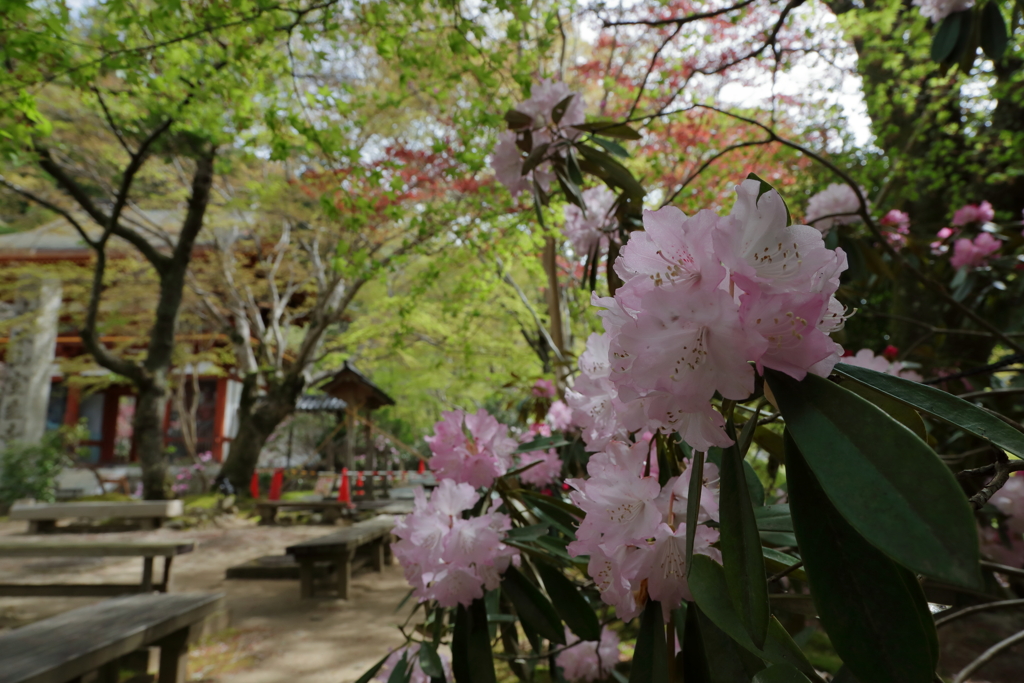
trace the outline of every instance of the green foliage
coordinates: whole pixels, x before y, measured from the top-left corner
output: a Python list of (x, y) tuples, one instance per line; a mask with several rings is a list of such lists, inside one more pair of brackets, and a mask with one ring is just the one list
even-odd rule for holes
[(64, 468), (70, 466), (74, 457), (85, 451), (79, 448), (80, 441), (88, 438), (88, 429), (81, 423), (75, 426), (64, 426), (57, 430), (47, 432), (38, 443), (9, 442), (0, 455), (0, 508), (6, 509), (15, 501), (24, 498), (30, 498), (43, 502), (53, 502), (56, 486), (56, 478)]

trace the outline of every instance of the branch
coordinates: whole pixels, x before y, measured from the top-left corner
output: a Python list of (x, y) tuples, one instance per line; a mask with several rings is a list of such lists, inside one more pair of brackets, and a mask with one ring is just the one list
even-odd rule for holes
[(997, 459), (993, 466), (996, 473), (991, 480), (977, 493), (970, 497), (969, 502), (975, 510), (981, 509), (999, 489), (1001, 489), (1007, 482), (1011, 472), (1008, 459), (1004, 451), (997, 449), (993, 449), (997, 451)]
[(662, 207), (666, 206), (676, 199), (681, 192), (709, 166), (718, 159), (735, 150), (751, 146), (758, 146), (772, 143), (771, 138), (766, 140), (750, 141), (731, 145), (717, 153), (708, 159), (682, 183), (678, 189), (668, 198), (663, 202)]
[(641, 20), (619, 21), (611, 22), (606, 20), (602, 20), (602, 28), (608, 28), (622, 26), (642, 25), (652, 27), (656, 27), (674, 24), (679, 26), (714, 17), (743, 8), (753, 3), (756, 0), (744, 0), (744, 1), (732, 6), (716, 10), (679, 17), (657, 20)]
[(96, 96), (101, 107), (110, 129), (117, 139), (125, 151), (131, 158), (134, 154), (124, 138), (121, 134), (119, 128), (114, 122), (113, 117), (106, 104), (98, 88), (94, 86), (90, 88)]
[(984, 611), (1020, 606), (1024, 606), (1024, 599), (1011, 599), (998, 601), (972, 606), (957, 610), (948, 610), (938, 615), (935, 621), (935, 627), (938, 628), (951, 622), (972, 614)]
[(43, 198), (8, 181), (0, 174), (0, 183), (16, 193), (62, 216), (72, 225), (82, 238), (90, 247), (95, 248), (96, 244), (88, 235), (85, 231), (83, 226), (67, 211)]
[(975, 672), (993, 659), (1003, 651), (1024, 640), (1024, 629), (994, 645), (963, 669), (957, 674), (952, 683), (963, 683), (969, 679)]

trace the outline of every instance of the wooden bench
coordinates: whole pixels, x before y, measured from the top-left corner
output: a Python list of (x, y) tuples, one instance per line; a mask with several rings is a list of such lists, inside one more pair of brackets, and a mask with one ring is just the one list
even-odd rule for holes
[(9, 518), (13, 520), (27, 520), (29, 524), (28, 533), (38, 533), (53, 530), (58, 520), (83, 518), (88, 519), (119, 519), (136, 520), (145, 529), (159, 528), (166, 519), (183, 515), (183, 503), (179, 500), (161, 501), (117, 502), (85, 502), (16, 504), (10, 509)]
[(91, 672), (97, 672), (96, 683), (118, 683), (121, 658), (148, 646), (160, 647), (158, 683), (184, 683), (186, 679), (186, 661), (189, 641), (199, 634), (199, 626), (206, 617), (223, 609), (224, 594), (181, 594), (177, 595), (140, 595), (117, 598), (66, 612), (51, 618), (0, 634), (0, 680), (4, 683), (81, 683)]
[[(19, 540), (0, 541), (0, 557), (143, 557), (142, 577), (140, 584), (0, 584), (0, 596), (53, 596), (104, 597), (134, 593), (167, 592), (168, 588), (171, 563), (174, 556), (194, 551), (195, 544), (191, 541), (163, 542), (120, 542), (72, 541), (68, 540), (39, 542)], [(164, 557), (163, 577), (161, 583), (153, 583), (153, 565), (155, 557)]]
[(321, 513), (323, 524), (333, 524), (351, 509), (351, 505), (335, 500), (306, 500), (274, 501), (261, 499), (256, 502), (256, 508), (260, 518), (259, 525), (272, 525), (276, 523), (277, 514), (280, 509), (291, 510), (307, 510)]
[(300, 565), (300, 597), (309, 598), (314, 596), (314, 574), (316, 563), (326, 561), (333, 563), (338, 594), (341, 599), (348, 599), (351, 577), (356, 550), (365, 545), (371, 546), (369, 560), (373, 568), (378, 572), (383, 571), (384, 564), (391, 564), (392, 558), (390, 548), (391, 534), (395, 520), (388, 516), (382, 516), (357, 524), (332, 534), (293, 545), (286, 549), (286, 554), (293, 556)]

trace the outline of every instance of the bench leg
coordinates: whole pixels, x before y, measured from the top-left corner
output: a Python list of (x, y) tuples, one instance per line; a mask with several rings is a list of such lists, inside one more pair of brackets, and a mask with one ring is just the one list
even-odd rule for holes
[(276, 524), (277, 506), (257, 506), (257, 512), (260, 517), (259, 525), (272, 525)]
[(162, 583), (156, 587), (159, 592), (166, 593), (169, 591), (170, 572), (173, 556), (166, 556), (164, 559), (163, 576)]
[(335, 525), (340, 516), (338, 509), (334, 507), (324, 509), (322, 516), (322, 520), (324, 524)]
[(153, 562), (154, 558), (151, 556), (147, 556), (143, 558), (143, 569), (141, 587), (143, 593), (153, 592)]
[(300, 599), (306, 599), (314, 597), (314, 574), (315, 562), (311, 559), (299, 559), (300, 587)]
[(54, 531), (56, 527), (56, 520), (30, 520), (28, 527), (28, 534), (39, 534)]
[(384, 564), (387, 566), (393, 566), (394, 562), (394, 556), (392, 552), (391, 545), (391, 536), (385, 538), (383, 542), (384, 554)]
[(351, 566), (352, 552), (346, 550), (338, 553), (336, 560), (336, 576), (338, 593), (340, 598), (347, 600), (349, 597), (349, 590), (351, 578)]
[(97, 683), (119, 683), (120, 673), (119, 660), (115, 659), (116, 660), (107, 663), (99, 668), (96, 680)]
[(139, 528), (142, 530), (154, 530), (160, 527), (160, 520), (157, 518), (142, 518), (138, 520)]
[(189, 628), (184, 628), (155, 643), (160, 647), (160, 659), (157, 683), (186, 683)]
[(383, 572), (384, 564), (384, 552), (385, 544), (382, 538), (372, 543), (371, 550), (371, 561), (373, 569), (378, 572)]

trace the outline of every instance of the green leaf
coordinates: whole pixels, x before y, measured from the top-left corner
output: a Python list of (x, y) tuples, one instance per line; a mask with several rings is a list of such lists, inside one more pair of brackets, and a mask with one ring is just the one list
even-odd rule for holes
[(552, 121), (557, 125), (562, 119), (572, 99), (578, 95), (576, 93), (572, 93), (563, 99), (555, 105), (552, 111)]
[[(687, 509), (687, 520), (698, 520), (700, 499), (702, 494), (704, 464), (705, 454), (699, 451), (693, 451), (690, 465), (693, 469), (691, 474), (688, 488)], [(694, 546), (697, 523), (687, 524), (685, 553), (686, 571), (688, 576), (692, 563)]]
[(505, 113), (504, 118), (508, 125), (509, 129), (516, 130), (532, 127), (534, 120), (532, 116), (514, 109), (510, 109)]
[(872, 370), (839, 363), (834, 370), (841, 376), (873, 388), (915, 408), (988, 441), (1002, 449), (1024, 459), (1024, 435), (992, 415), (965, 400), (933, 387)]
[(695, 600), (700, 609), (715, 625), (746, 650), (772, 663), (792, 665), (813, 681), (820, 682), (821, 680), (804, 654), (776, 618), (771, 616), (764, 648), (759, 648), (754, 645), (734, 609), (728, 591), (723, 567), (709, 557), (699, 554), (694, 557), (692, 569), (688, 583)]
[[(744, 474), (746, 479), (748, 491), (752, 504), (756, 508), (764, 505), (764, 487), (750, 463), (744, 460)], [(722, 449), (715, 447), (708, 452), (706, 459), (721, 470)]]
[(787, 477), (793, 518), (815, 607), (836, 651), (858, 678), (876, 683), (931, 683), (938, 654), (933, 635), (935, 630), (921, 589), (913, 575), (884, 555), (855, 530), (835, 508), (793, 439), (787, 439)]
[(981, 11), (980, 44), (985, 54), (995, 62), (999, 61), (1005, 52), (1008, 42), (1007, 28), (998, 2), (990, 0)]
[(740, 645), (713, 622), (713, 621), (695, 605), (692, 610), (697, 613), (711, 680), (715, 683), (748, 683), (754, 675), (766, 667), (763, 660)]
[(927, 431), (923, 420), (914, 408), (883, 393), (865, 385), (854, 382), (847, 382), (842, 385), (847, 389), (867, 400), (878, 407), (910, 430), (923, 441), (927, 442)]
[(789, 665), (779, 664), (775, 664), (763, 670), (753, 677), (752, 683), (808, 683), (808, 679), (800, 671)]
[(957, 12), (949, 15), (942, 21), (933, 38), (931, 49), (931, 56), (933, 60), (940, 63), (946, 61), (951, 55), (956, 44), (961, 28), (963, 16), (963, 12)]
[[(768, 571), (773, 574), (783, 571), (800, 561), (797, 558), (772, 548), (762, 547), (762, 551)], [(806, 573), (799, 568), (789, 572), (788, 576), (802, 581), (806, 581)]]
[(791, 513), (787, 504), (778, 504), (759, 508), (755, 508), (754, 513), (756, 520), (758, 529), (764, 531), (774, 531), (793, 532)]
[(645, 196), (646, 192), (629, 170), (604, 151), (595, 148), (588, 145), (576, 145), (586, 161), (594, 165), (592, 172), (607, 182), (624, 190), (630, 195), (639, 199)]
[(585, 123), (572, 125), (571, 127), (583, 131), (597, 133), (603, 136), (614, 138), (630, 140), (638, 140), (642, 139), (642, 135), (627, 125), (610, 121), (593, 121)]
[(490, 642), (486, 608), (483, 599), (475, 599), (468, 608), (460, 604), (457, 608), (452, 641), (452, 667), (455, 683), (497, 683)]
[(521, 541), (527, 541), (534, 540), (548, 533), (550, 526), (542, 523), (523, 527), (517, 527), (510, 529), (507, 533), (508, 537), (514, 539)]
[(759, 534), (743, 466), (744, 462), (737, 447), (733, 446), (723, 449), (720, 468), (720, 496), (719, 500), (720, 546), (728, 589), (734, 605), (753, 643), (760, 649), (764, 646), (770, 613), (767, 584)]
[(641, 620), (629, 679), (629, 683), (669, 683), (666, 644), (661, 605), (658, 601), (649, 600), (641, 616)]
[(533, 148), (523, 163), (521, 170), (521, 176), (524, 176), (536, 168), (543, 160), (551, 144), (549, 143), (543, 143)]
[(699, 609), (695, 604), (691, 603), (687, 606), (685, 614), (685, 625), (681, 639), (681, 645), (683, 680), (687, 683), (712, 683), (710, 669), (701, 631)]
[(616, 142), (599, 137), (595, 135), (590, 139), (612, 154), (620, 157), (627, 158), (630, 156), (627, 150)]
[(569, 443), (565, 438), (559, 435), (544, 437), (538, 437), (527, 443), (520, 445), (514, 452), (515, 454), (542, 450), (546, 450), (563, 446)]
[(579, 588), (558, 569), (547, 564), (537, 563), (537, 569), (550, 597), (555, 610), (571, 631), (583, 641), (599, 641), (601, 633), (600, 622), (591, 605)]
[(383, 666), (386, 661), (391, 654), (390, 652), (386, 655), (360, 677), (355, 683), (369, 683), (376, 675)]
[(952, 473), (922, 440), (869, 402), (834, 383), (810, 373), (802, 383), (775, 371), (766, 371), (766, 378), (786, 421), (788, 430), (829, 498), (845, 519), (874, 546), (912, 571), (957, 585), (980, 588), (979, 551), (976, 527), (971, 507)]
[(408, 651), (406, 651), (399, 660), (389, 676), (387, 683), (406, 683), (411, 676), (411, 667), (408, 661)]
[(527, 623), (541, 636), (560, 645), (565, 645), (564, 633), (559, 616), (549, 601), (538, 588), (514, 567), (508, 567), (501, 584), (502, 589), (514, 606), (521, 622)]

